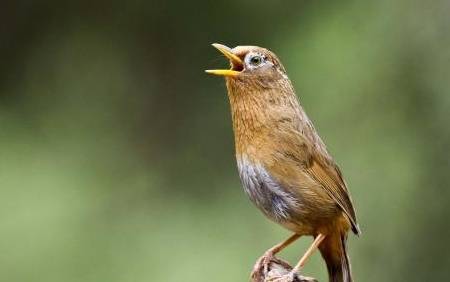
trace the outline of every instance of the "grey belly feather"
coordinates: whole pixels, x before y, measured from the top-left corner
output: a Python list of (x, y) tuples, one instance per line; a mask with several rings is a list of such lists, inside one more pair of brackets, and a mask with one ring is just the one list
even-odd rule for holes
[(273, 220), (282, 223), (296, 217), (301, 204), (296, 198), (280, 186), (269, 174), (264, 167), (250, 163), (249, 161), (244, 158), (237, 160), (238, 168), (240, 177), (244, 190), (254, 204), (267, 216)]

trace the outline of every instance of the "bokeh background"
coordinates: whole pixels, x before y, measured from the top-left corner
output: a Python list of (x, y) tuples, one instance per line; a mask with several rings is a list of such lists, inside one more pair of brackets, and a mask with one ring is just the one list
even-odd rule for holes
[[(282, 60), (296, 88), (301, 101), (344, 173), (353, 196), (363, 233), (360, 238), (351, 237), (349, 246), (356, 281), (447, 281), (450, 274), (449, 148), (450, 144), (450, 2), (445, 0), (313, 1), (299, 0), (255, 1), (64, 1), (3, 1), (0, 16), (0, 281), (92, 282), (195, 281), (246, 281), (255, 260), (269, 247), (287, 237), (289, 233), (263, 217), (242, 192), (236, 170), (229, 107), (222, 78), (206, 76), (203, 69), (227, 66), (226, 62), (210, 44), (217, 41), (231, 46), (248, 44), (264, 46), (276, 52)], [(304, 273), (326, 282), (326, 270), (319, 254), (315, 254)], [(281, 255), (294, 264), (312, 240), (304, 237)]]

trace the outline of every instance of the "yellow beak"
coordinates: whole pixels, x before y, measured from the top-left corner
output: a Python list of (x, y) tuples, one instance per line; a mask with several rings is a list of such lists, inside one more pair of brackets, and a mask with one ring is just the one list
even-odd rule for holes
[[(232, 66), (238, 65), (239, 66), (243, 66), (243, 61), (237, 56), (232, 52), (231, 48), (228, 47), (224, 45), (216, 43), (215, 43), (211, 45), (217, 49), (230, 60)], [(218, 69), (214, 70), (207, 70), (204, 72), (211, 74), (222, 76), (229, 76), (234, 77), (240, 74), (240, 72), (232, 69)]]

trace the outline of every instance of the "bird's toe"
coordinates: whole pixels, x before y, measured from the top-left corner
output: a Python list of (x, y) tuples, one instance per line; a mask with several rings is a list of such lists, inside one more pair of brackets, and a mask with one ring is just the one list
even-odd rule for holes
[(266, 252), (265, 254), (258, 259), (253, 268), (251, 275), (251, 277), (255, 277), (262, 274), (264, 276), (268, 273), (270, 264), (271, 263), (274, 256), (272, 252)]

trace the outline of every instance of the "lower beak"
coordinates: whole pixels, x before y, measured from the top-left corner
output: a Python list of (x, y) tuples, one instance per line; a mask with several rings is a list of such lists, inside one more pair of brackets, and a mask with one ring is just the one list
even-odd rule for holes
[(211, 45), (217, 49), (229, 59), (232, 66), (232, 69), (225, 69), (207, 70), (204, 72), (211, 74), (222, 76), (225, 76), (234, 77), (240, 74), (240, 71), (233, 70), (234, 66), (243, 66), (243, 61), (237, 56), (232, 52), (230, 48), (224, 45), (216, 43), (215, 43)]

